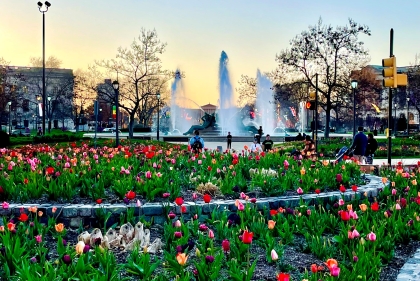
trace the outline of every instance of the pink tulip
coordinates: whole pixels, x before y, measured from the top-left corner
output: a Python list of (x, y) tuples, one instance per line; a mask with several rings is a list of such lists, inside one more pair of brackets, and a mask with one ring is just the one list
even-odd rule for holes
[(197, 200), (198, 197), (196, 193), (194, 192), (192, 195), (192, 197), (194, 201)]
[(242, 191), (240, 194), (240, 198), (244, 200), (246, 197), (246, 196)]
[(274, 249), (271, 251), (271, 259), (274, 261), (278, 260), (279, 256), (278, 258), (278, 255)]
[(210, 228), (208, 232), (208, 236), (210, 239), (214, 239), (215, 236), (213, 231), (212, 231)]
[(174, 227), (178, 228), (181, 227), (181, 223), (180, 220), (177, 220), (176, 222), (175, 220)]
[(397, 193), (397, 191), (394, 187), (392, 190), (392, 194), (394, 197)]
[(200, 165), (202, 164), (202, 160), (198, 160), (197, 164), (198, 162), (198, 165)]
[(300, 187), (298, 187), (297, 192), (299, 195), (303, 194), (303, 189)]
[(340, 272), (340, 268), (336, 266), (334, 266), (330, 268), (330, 272), (331, 276), (336, 277), (338, 277)]
[(243, 211), (244, 209), (244, 204), (242, 204), (239, 200), (238, 205), (237, 207), (239, 211)]
[(2, 208), (4, 209), (8, 209), (9, 207), (9, 203), (5, 202), (2, 203)]
[(36, 241), (38, 244), (42, 242), (42, 235), (39, 235), (35, 236)]
[(338, 203), (340, 206), (344, 205), (344, 200), (343, 199), (339, 199)]
[(400, 204), (397, 203), (395, 206), (396, 211), (397, 210), (401, 210), (401, 208)]
[(148, 170), (145, 174), (146, 178), (150, 179), (152, 177), (152, 173), (149, 171)]
[(367, 238), (367, 240), (371, 241), (375, 241), (376, 240), (376, 236), (375, 233), (372, 232), (368, 234), (366, 238)]

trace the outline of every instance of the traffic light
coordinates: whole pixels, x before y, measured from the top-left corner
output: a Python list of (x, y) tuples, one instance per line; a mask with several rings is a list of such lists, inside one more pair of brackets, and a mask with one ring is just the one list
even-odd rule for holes
[(305, 105), (306, 109), (311, 110), (315, 110), (315, 100), (309, 100), (311, 101), (307, 101)]
[(115, 104), (112, 108), (112, 118), (115, 119), (116, 119), (116, 108)]
[(383, 78), (384, 76), (383, 82), (383, 86), (385, 87), (396, 88), (399, 86), (406, 86), (407, 84), (407, 75), (405, 74), (397, 74), (396, 58), (394, 55), (393, 57), (387, 58), (382, 60), (382, 65), (384, 68), (382, 72)]

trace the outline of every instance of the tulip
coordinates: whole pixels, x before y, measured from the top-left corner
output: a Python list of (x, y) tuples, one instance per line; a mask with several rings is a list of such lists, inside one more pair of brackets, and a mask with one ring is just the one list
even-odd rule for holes
[(208, 232), (208, 236), (210, 239), (214, 239), (215, 236), (213, 231), (210, 229)]
[(42, 242), (42, 235), (39, 235), (35, 236), (35, 239), (38, 244)]
[(363, 213), (364, 212), (367, 210), (367, 205), (365, 204), (360, 204), (359, 207)]
[(184, 202), (183, 198), (182, 197), (178, 197), (175, 199), (175, 203), (179, 206), (181, 206)]
[(132, 191), (128, 191), (126, 195), (124, 196), (129, 200), (131, 200), (135, 198), (136, 197), (136, 193)]
[(194, 192), (192, 195), (192, 197), (194, 201), (198, 199), (196, 198), (198, 198), (197, 193)]
[(251, 232), (247, 232), (249, 231), (245, 230), (242, 236), (242, 242), (245, 244), (251, 244), (252, 242), (253, 237), (253, 233)]
[(358, 261), (358, 257), (356, 256), (357, 255), (353, 256), (353, 262), (357, 262)]
[(205, 257), (206, 263), (210, 263), (214, 262), (214, 257), (212, 256), (207, 256)]
[(316, 194), (320, 194), (321, 192), (321, 190), (320, 189), (316, 189), (315, 192)]
[(394, 187), (391, 192), (394, 197), (397, 193), (397, 191)]
[(230, 241), (226, 239), (222, 241), (222, 247), (225, 252), (228, 252), (230, 249)]
[(174, 227), (179, 228), (181, 227), (181, 223), (180, 220), (177, 220), (176, 222), (175, 220)]
[(82, 241), (80, 241), (76, 244), (75, 249), (77, 254), (82, 254), (84, 250), (85, 246), (85, 243)]
[(271, 253), (271, 257), (272, 261), (277, 261), (279, 257), (278, 256), (278, 255), (274, 249), (272, 249)]
[(174, 232), (175, 239), (176, 238), (181, 238), (183, 236), (182, 233), (183, 232)]
[(211, 199), (211, 196), (209, 194), (205, 194), (203, 197), (203, 201), (206, 203), (210, 203)]
[(178, 253), (176, 256), (176, 258), (178, 262), (181, 266), (184, 266), (186, 264), (188, 257), (185, 253)]
[(168, 215), (169, 219), (174, 219), (176, 216), (176, 214), (171, 211), (171, 213), (170, 211)]
[(340, 174), (336, 174), (336, 180), (337, 182), (341, 182), (342, 180), (342, 175)]
[(331, 276), (336, 277), (338, 277), (340, 272), (340, 268), (336, 266), (332, 266), (334, 267), (330, 268), (330, 272)]
[(371, 204), (371, 210), (374, 211), (378, 211), (379, 210), (379, 206), (378, 202), (375, 202)]
[(277, 276), (277, 280), (280, 281), (289, 281), (290, 279), (290, 274), (284, 273), (279, 273)]
[(164, 198), (166, 198), (170, 197), (170, 193), (166, 193), (168, 192), (162, 194), (163, 199)]
[(344, 205), (344, 200), (343, 199), (339, 199), (338, 203), (340, 206)]
[(276, 224), (276, 221), (270, 220), (268, 222), (268, 229), (272, 230), (272, 228), (273, 230)]
[(60, 233), (63, 232), (64, 228), (64, 227), (63, 223), (60, 223), (55, 225), (55, 230)]
[(358, 188), (357, 185), (352, 185), (352, 191), (356, 192)]
[(397, 210), (401, 210), (401, 208), (400, 204), (397, 203), (395, 206), (396, 211)]
[(304, 193), (302, 188), (300, 187), (298, 187), (297, 192), (299, 195), (303, 194)]
[(370, 233), (366, 236), (367, 241), (368, 240), (371, 241), (375, 241), (376, 239), (376, 234), (372, 232)]
[(18, 216), (18, 220), (22, 222), (26, 222), (28, 219), (28, 215), (24, 213), (21, 213), (19, 217)]
[(72, 263), (72, 261), (70, 255), (66, 255), (68, 254), (64, 255), (62, 259), (64, 263), (68, 265)]
[(345, 211), (341, 211), (340, 215), (342, 220), (345, 221), (351, 220), (350, 219), (350, 217), (349, 212)]
[(246, 196), (242, 191), (240, 194), (240, 198), (244, 200), (245, 200)]
[(342, 185), (341, 184), (339, 188), (340, 192), (344, 193), (346, 190), (346, 188)]
[(338, 267), (338, 263), (337, 260), (333, 259), (328, 259), (325, 264), (326, 264), (329, 269), (332, 267)]
[(9, 203), (7, 202), (3, 202), (2, 205), (3, 210), (4, 209), (8, 209), (9, 207)]

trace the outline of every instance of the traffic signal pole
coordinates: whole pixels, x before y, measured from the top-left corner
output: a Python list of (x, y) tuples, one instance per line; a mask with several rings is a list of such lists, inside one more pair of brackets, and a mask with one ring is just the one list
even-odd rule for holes
[(315, 143), (315, 152), (317, 156), (318, 149), (317, 151), (318, 145), (317, 146), (318, 140), (318, 133), (317, 129), (318, 117), (318, 73), (316, 73), (316, 81), (315, 98), (315, 121), (314, 125), (315, 135), (314, 141)]
[[(388, 104), (389, 108), (388, 113), (388, 147), (387, 154), (388, 166), (391, 167), (391, 149), (392, 145), (391, 130), (391, 126), (390, 126), (392, 119), (392, 100), (393, 88), (389, 86)], [(391, 28), (390, 33), (390, 58), (394, 56), (393, 51), (393, 28)], [(394, 65), (395, 69), (398, 66)], [(398, 77), (394, 77), (395, 80)]]

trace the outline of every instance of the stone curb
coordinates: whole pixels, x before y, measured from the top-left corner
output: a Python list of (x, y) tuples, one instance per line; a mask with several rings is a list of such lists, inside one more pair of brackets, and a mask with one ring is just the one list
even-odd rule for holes
[(407, 261), (401, 269), (397, 277), (396, 281), (415, 281), (420, 280), (420, 247), (416, 252), (413, 257), (408, 260)]
[[(134, 209), (134, 216), (143, 216), (146, 221), (150, 221), (156, 224), (162, 224), (167, 220), (164, 216), (167, 208), (180, 215), (180, 208), (173, 203), (147, 203), (138, 208), (133, 202), (128, 205), (122, 204), (85, 204), (64, 204), (60, 205), (44, 204), (10, 204), (8, 209), (0, 209), (0, 216), (10, 216), (12, 215), (19, 216), (23, 207), (24, 212), (29, 213), (28, 208), (35, 206), (45, 214), (40, 218), (47, 220), (48, 217), (56, 217), (58, 222), (62, 222), (73, 228), (77, 228), (83, 226), (94, 226), (98, 224), (101, 216), (108, 212), (112, 213), (107, 225), (111, 225), (119, 221), (121, 215), (127, 213), (127, 209)], [(342, 193), (337, 191), (318, 194), (304, 194), (301, 196), (286, 196), (262, 198), (258, 198), (256, 203), (258, 210), (269, 209), (277, 209), (280, 207), (289, 207), (293, 208), (299, 205), (301, 198), (307, 205), (313, 205), (316, 200), (325, 204), (342, 198), (346, 201), (350, 201), (357, 194), (362, 198), (372, 198), (378, 195), (378, 189), (384, 187), (380, 177), (367, 174), (365, 176), (370, 182), (366, 185), (358, 187), (358, 192), (349, 191)], [(207, 204), (202, 201), (195, 202), (185, 202), (186, 211), (183, 216), (188, 219), (195, 213), (195, 208), (201, 209), (201, 213), (205, 216), (200, 216), (201, 219), (210, 215), (214, 209), (236, 211), (235, 200), (215, 200)], [(54, 207), (58, 210), (54, 213), (52, 212)], [(0, 220), (1, 225), (3, 220)], [(240, 200), (244, 203), (246, 201)]]

